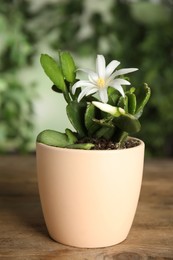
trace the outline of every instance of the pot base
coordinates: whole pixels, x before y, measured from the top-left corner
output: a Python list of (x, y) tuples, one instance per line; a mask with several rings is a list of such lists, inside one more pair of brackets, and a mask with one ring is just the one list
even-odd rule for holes
[(88, 244), (82, 245), (78, 243), (77, 244), (64, 242), (62, 240), (62, 242), (55, 239), (49, 234), (50, 238), (54, 241), (58, 243), (63, 245), (72, 247), (76, 248), (89, 249), (95, 249), (99, 248), (112, 247), (116, 245), (118, 245), (124, 242), (127, 238), (127, 237), (122, 240), (118, 242), (110, 243), (99, 244), (97, 243), (95, 244), (91, 243), (93, 244)]

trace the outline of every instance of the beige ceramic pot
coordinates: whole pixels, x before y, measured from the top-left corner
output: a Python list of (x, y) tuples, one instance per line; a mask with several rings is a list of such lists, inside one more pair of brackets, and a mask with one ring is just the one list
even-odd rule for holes
[(141, 141), (140, 145), (136, 147), (122, 150), (116, 150), (100, 151), (92, 150), (88, 151), (84, 150), (59, 148), (37, 143), (37, 166), (39, 190), (43, 212), (48, 231), (51, 237), (58, 242), (68, 245), (79, 247), (92, 248), (109, 246), (117, 244), (126, 239), (132, 224), (137, 206), (140, 192), (142, 178), (144, 155), (144, 143)]

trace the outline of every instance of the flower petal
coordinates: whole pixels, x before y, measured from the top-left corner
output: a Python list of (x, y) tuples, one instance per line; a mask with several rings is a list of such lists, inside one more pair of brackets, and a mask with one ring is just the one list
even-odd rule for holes
[(98, 79), (98, 75), (94, 72), (90, 72), (88, 76), (89, 82), (90, 80), (93, 84), (97, 84)]
[(78, 101), (79, 103), (81, 99), (86, 95), (87, 96), (96, 92), (97, 90), (97, 88), (95, 87), (87, 87), (85, 88), (81, 91), (81, 92), (78, 97)]
[(106, 77), (109, 77), (120, 63), (119, 61), (115, 60), (112, 61), (107, 65), (106, 70)]
[(78, 97), (77, 101), (80, 102), (81, 100), (85, 95), (86, 94), (84, 90), (82, 91), (81, 91)]
[(105, 76), (105, 59), (103, 55), (97, 55), (96, 64), (96, 72), (100, 78), (104, 78)]
[(112, 85), (112, 87), (119, 91), (124, 98), (125, 96), (125, 94), (123, 89), (121, 85), (120, 85), (114, 84), (116, 85)]
[(109, 113), (113, 115), (117, 112), (117, 107), (112, 106), (112, 105), (96, 101), (93, 101), (92, 104), (101, 110), (105, 112)]
[(112, 82), (115, 86), (116, 84), (119, 85), (130, 85), (132, 84), (128, 81), (124, 79), (118, 78), (113, 81)]
[(100, 99), (103, 103), (107, 103), (108, 101), (108, 99), (107, 88), (104, 88), (99, 90), (99, 95)]
[(95, 73), (93, 70), (85, 68), (78, 68), (77, 71), (81, 71), (86, 73), (89, 74), (91, 73)]
[(136, 68), (124, 68), (126, 69), (122, 69), (115, 71), (116, 72), (112, 74), (114, 74), (114, 77), (121, 75), (130, 73), (139, 70)]
[(72, 86), (72, 93), (74, 94), (77, 88), (81, 87), (90, 86), (90, 87), (94, 86), (96, 85), (94, 85), (89, 81), (83, 80), (81, 80), (77, 82)]
[(98, 91), (98, 88), (93, 88), (89, 90), (86, 94), (86, 96), (93, 94)]

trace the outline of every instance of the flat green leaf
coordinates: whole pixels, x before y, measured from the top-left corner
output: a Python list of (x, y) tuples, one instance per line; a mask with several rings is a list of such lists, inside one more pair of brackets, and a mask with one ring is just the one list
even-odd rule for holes
[(75, 149), (79, 149), (90, 150), (93, 146), (94, 148), (94, 144), (90, 143), (80, 143), (82, 144), (74, 143), (78, 140), (70, 129), (66, 129), (66, 135), (65, 133), (61, 133), (53, 130), (45, 130), (40, 133), (37, 138), (37, 142), (52, 146), (57, 147)]
[(105, 126), (109, 128), (114, 128), (114, 124), (112, 122), (113, 117), (112, 116), (108, 118), (99, 119), (95, 119), (94, 117), (93, 121), (99, 125), (101, 126)]
[(73, 143), (77, 142), (77, 140), (78, 140), (76, 136), (70, 129), (66, 129), (65, 132), (67, 136), (68, 140), (70, 144), (75, 144)]
[(60, 57), (60, 61), (62, 70), (64, 77), (68, 82), (73, 83), (75, 81), (76, 75), (76, 67), (73, 59), (70, 53), (66, 51), (62, 52), (59, 52)]
[(125, 95), (125, 97), (121, 96), (118, 101), (118, 102), (117, 106), (123, 108), (127, 114), (128, 112), (128, 99)]
[(115, 128), (105, 127), (107, 126), (103, 126), (95, 133), (95, 137), (97, 138), (101, 138), (101, 137), (105, 138), (109, 140), (113, 135), (115, 130)]
[(137, 118), (129, 114), (125, 114), (123, 115), (119, 116), (121, 117), (114, 118), (113, 123), (114, 121), (115, 126), (117, 126), (123, 131), (131, 134), (132, 133), (138, 132), (139, 131), (141, 127), (140, 123)]
[(45, 130), (43, 131), (39, 134), (37, 138), (37, 142), (45, 144), (52, 146), (59, 147), (65, 147), (70, 144), (69, 142), (66, 134), (62, 133), (52, 130)]
[(53, 91), (57, 93), (63, 93), (61, 89), (60, 91), (59, 87), (58, 89), (56, 85), (53, 85), (52, 88)]
[(57, 87), (59, 89), (64, 93), (66, 92), (66, 87), (62, 73), (58, 65), (54, 59), (48, 55), (46, 54), (42, 54), (40, 60), (42, 66), (46, 74), (50, 79)]
[(67, 115), (71, 123), (76, 130), (80, 137), (84, 137), (86, 134), (86, 130), (84, 122), (85, 113), (86, 109), (86, 103), (81, 102), (79, 103), (76, 101), (72, 101), (66, 106)]
[(136, 110), (136, 104), (137, 106), (136, 102), (136, 98), (135, 94), (131, 93), (126, 93), (126, 95), (128, 98), (128, 113), (134, 115)]
[(144, 85), (143, 87), (139, 89), (139, 92), (137, 96), (137, 108), (135, 113), (135, 117), (138, 118), (142, 115), (143, 111), (143, 110), (149, 99), (151, 95), (151, 89), (147, 86), (149, 85), (145, 84)]
[(67, 148), (75, 149), (79, 149), (90, 150), (93, 146), (94, 148), (94, 144), (90, 143), (81, 143), (79, 144), (72, 144), (67, 146)]
[(86, 112), (85, 115), (85, 125), (88, 131), (88, 132), (89, 135), (93, 135), (95, 131), (97, 131), (99, 129), (99, 125), (94, 122), (93, 119), (95, 118), (96, 114), (96, 107), (91, 103), (90, 102), (87, 106)]
[(117, 103), (120, 96), (118, 91), (117, 93), (117, 90), (111, 87), (109, 87), (108, 90), (108, 104), (109, 104), (113, 106), (117, 106)]

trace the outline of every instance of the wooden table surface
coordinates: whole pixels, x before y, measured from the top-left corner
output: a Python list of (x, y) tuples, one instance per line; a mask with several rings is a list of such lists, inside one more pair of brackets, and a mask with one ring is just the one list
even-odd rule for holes
[(173, 160), (153, 160), (145, 162), (144, 175), (142, 188), (139, 203), (133, 225), (128, 237), (123, 243), (111, 247), (98, 249), (85, 249), (75, 248), (56, 243), (49, 236), (44, 221), (41, 209), (37, 185), (35, 156), (1, 156), (0, 159), (0, 259), (5, 260), (11, 259), (22, 260), (50, 260), (60, 259), (65, 260), (98, 260), (129, 259), (133, 260), (144, 259), (159, 259), (173, 259)]

